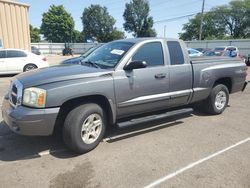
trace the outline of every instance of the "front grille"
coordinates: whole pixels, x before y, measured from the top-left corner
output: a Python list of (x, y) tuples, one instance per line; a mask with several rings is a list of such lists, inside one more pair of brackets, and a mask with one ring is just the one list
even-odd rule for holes
[(12, 87), (11, 96), (11, 100), (12, 104), (16, 106), (17, 100), (17, 94), (18, 90), (15, 84), (15, 82)]
[(17, 94), (17, 88), (15, 84), (12, 86), (12, 91)]
[(10, 89), (9, 92), (9, 96), (10, 104), (13, 105), (11, 106), (15, 108), (19, 105), (21, 105), (22, 95), (23, 86), (22, 86), (21, 82), (20, 82), (17, 80), (13, 80), (11, 83)]

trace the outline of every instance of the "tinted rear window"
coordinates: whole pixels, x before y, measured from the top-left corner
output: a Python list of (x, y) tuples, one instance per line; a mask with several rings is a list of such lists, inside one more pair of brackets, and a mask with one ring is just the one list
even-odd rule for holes
[(182, 49), (179, 42), (175, 41), (168, 41), (167, 43), (169, 52), (171, 65), (177, 65), (184, 64), (184, 58), (183, 54)]

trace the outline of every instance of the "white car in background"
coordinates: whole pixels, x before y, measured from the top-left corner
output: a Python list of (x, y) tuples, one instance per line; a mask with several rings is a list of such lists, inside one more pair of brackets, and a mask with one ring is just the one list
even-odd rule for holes
[(188, 51), (189, 57), (198, 57), (203, 56), (203, 53), (197, 50), (190, 48), (188, 48), (187, 51)]
[(37, 55), (27, 51), (18, 49), (0, 49), (0, 74), (14, 74), (22, 72), (24, 72), (38, 68), (42, 68), (50, 66), (49, 65), (47, 61), (46, 57)]
[(228, 51), (233, 51), (239, 55), (239, 49), (237, 47), (233, 46), (218, 46), (214, 48), (215, 53), (218, 55), (222, 55)]

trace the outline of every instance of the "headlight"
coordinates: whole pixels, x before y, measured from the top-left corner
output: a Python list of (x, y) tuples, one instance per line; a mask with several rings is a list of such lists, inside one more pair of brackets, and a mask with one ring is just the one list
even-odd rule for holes
[(23, 100), (23, 104), (27, 106), (41, 108), (45, 107), (46, 99), (46, 90), (38, 88), (28, 88), (24, 90)]

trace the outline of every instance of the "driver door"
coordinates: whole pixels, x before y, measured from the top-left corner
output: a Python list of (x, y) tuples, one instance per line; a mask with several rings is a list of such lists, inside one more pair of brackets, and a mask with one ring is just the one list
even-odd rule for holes
[(147, 68), (136, 69), (128, 71), (122, 70), (115, 71), (114, 76), (115, 91), (117, 107), (117, 116), (122, 117), (142, 113), (159, 109), (163, 108), (168, 106), (168, 101), (169, 79), (168, 66), (165, 66), (164, 59), (164, 55), (162, 46), (161, 42), (151, 42), (143, 45), (138, 49), (132, 57), (130, 61), (146, 61), (147, 65)]

